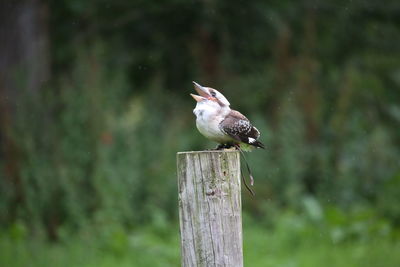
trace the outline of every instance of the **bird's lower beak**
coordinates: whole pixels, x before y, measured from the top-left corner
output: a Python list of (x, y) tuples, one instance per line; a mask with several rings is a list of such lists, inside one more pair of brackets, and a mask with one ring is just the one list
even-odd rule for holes
[(208, 90), (208, 89), (193, 81), (194, 87), (197, 93), (201, 96), (205, 98), (210, 98), (211, 96)]
[(193, 94), (189, 94), (198, 102), (200, 102), (206, 99), (206, 98), (203, 97), (198, 95)]

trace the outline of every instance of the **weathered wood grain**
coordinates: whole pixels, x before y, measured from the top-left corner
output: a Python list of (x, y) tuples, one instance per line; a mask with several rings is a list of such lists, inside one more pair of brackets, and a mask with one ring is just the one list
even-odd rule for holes
[(177, 157), (178, 183), (179, 195), (179, 208), (182, 263), (182, 267), (201, 267), (226, 266), (239, 267), (243, 266), (241, 209), (240, 166), (240, 156), (238, 151), (197, 151), (193, 152), (178, 152)]

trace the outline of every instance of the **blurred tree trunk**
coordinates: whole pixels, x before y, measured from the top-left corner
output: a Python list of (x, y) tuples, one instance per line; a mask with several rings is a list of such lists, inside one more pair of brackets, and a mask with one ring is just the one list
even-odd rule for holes
[(217, 38), (210, 32), (205, 29), (201, 29), (199, 32), (199, 42), (201, 50), (199, 54), (199, 61), (202, 73), (206, 79), (208, 83), (215, 83), (220, 72), (219, 65), (219, 55), (220, 53), (219, 48), (219, 44)]
[(49, 77), (48, 35), (47, 26), (47, 16), (48, 14), (47, 5), (40, 0), (2, 0), (0, 3), (0, 161), (3, 165), (4, 173), (2, 177), (4, 184), (9, 185), (9, 191), (13, 192), (10, 201), (9, 213), (6, 218), (0, 218), (0, 219), (13, 220), (16, 216), (18, 205), (23, 201), (24, 196), (19, 175), (20, 155), (17, 142), (11, 134), (12, 130), (15, 125), (16, 116), (21, 105), (22, 98), (35, 96)]
[[(299, 81), (302, 92), (299, 97), (301, 107), (305, 116), (306, 130), (306, 139), (307, 145), (312, 152), (318, 145), (320, 137), (321, 125), (320, 123), (322, 94), (317, 82), (318, 76), (318, 59), (316, 53), (315, 53), (317, 45), (317, 31), (316, 33), (317, 18), (314, 9), (308, 9), (305, 14), (303, 28), (304, 26), (303, 54), (299, 60), (301, 68), (300, 82)], [(316, 194), (319, 178), (314, 166), (318, 166), (318, 157), (315, 153), (311, 153), (308, 166), (304, 180), (304, 186), (308, 193)]]

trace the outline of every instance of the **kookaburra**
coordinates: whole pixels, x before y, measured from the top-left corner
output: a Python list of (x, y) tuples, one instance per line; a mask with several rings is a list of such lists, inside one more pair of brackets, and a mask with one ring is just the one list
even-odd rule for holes
[(196, 116), (196, 125), (201, 134), (207, 138), (220, 144), (216, 149), (227, 148), (234, 146), (242, 146), (245, 144), (255, 147), (265, 148), (261, 142), (257, 140), (260, 136), (260, 132), (254, 127), (246, 117), (239, 112), (230, 108), (230, 103), (221, 93), (214, 89), (209, 87), (204, 87), (193, 81), (195, 89), (199, 95), (190, 94), (198, 102), (193, 112)]

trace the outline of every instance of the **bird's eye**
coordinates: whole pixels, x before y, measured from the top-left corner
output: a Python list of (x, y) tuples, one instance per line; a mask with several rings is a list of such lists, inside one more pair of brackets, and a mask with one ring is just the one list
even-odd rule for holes
[(215, 91), (211, 91), (211, 95), (212, 97), (216, 97), (216, 92)]

